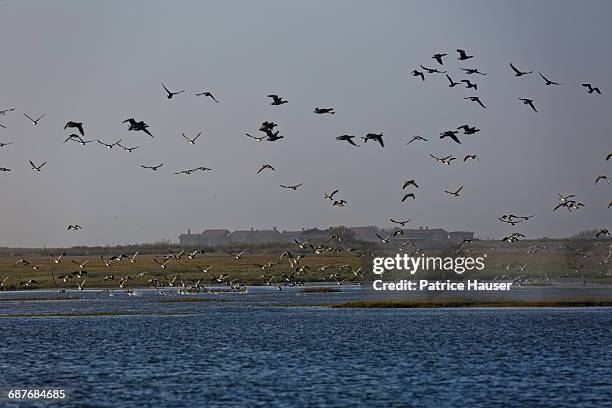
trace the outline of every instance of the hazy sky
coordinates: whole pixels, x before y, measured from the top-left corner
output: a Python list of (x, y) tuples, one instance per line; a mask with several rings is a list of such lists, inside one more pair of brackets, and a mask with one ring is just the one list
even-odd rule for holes
[[(0, 107), (18, 109), (0, 117), (0, 141), (14, 143), (0, 150), (0, 165), (14, 171), (0, 174), (0, 246), (42, 246), (149, 242), (207, 228), (295, 228), (337, 225), (389, 225), (388, 218), (413, 220), (409, 226), (427, 225), (452, 230), (473, 230), (480, 236), (500, 237), (516, 230), (528, 236), (560, 236), (610, 223), (612, 188), (609, 184), (592, 185), (596, 176), (612, 173), (612, 162), (604, 159), (612, 149), (611, 80), (612, 2), (606, 1), (223, 1), (0, 1), (1, 74)], [(478, 91), (449, 87), (444, 75), (428, 75), (424, 83), (409, 74), (421, 64), (436, 68), (433, 53), (448, 52), (444, 67), (455, 80), (469, 78), (478, 82)], [(86, 138), (141, 147), (131, 154), (93, 144), (60, 143), (70, 133), (62, 129), (68, 120), (85, 122)], [(337, 135), (384, 131), (385, 149), (371, 142), (358, 148), (334, 139)], [(263, 120), (277, 121), (284, 140), (258, 143), (243, 134), (254, 134)], [(466, 123), (477, 126), (482, 132), (462, 138), (462, 145), (438, 137), (439, 133)], [(553, 212), (557, 193), (575, 194), (587, 206), (571, 213), (564, 209)], [(507, 212), (537, 216), (513, 229), (496, 219)], [(131, 117), (148, 122), (155, 139), (140, 132), (128, 132), (123, 120)], [(416, 200), (402, 203), (402, 182), (409, 177), (417, 180)], [(321, 195), (335, 187), (349, 204), (343, 208), (332, 207)], [(171, 172), (204, 165), (214, 170), (205, 174), (175, 175)], [(449, 167), (436, 164), (429, 156), (454, 154), (458, 159)], [(282, 94), (290, 103), (277, 107), (269, 105), (268, 93)], [(516, 79), (510, 70), (509, 62), (536, 73)], [(604, 95), (588, 95), (579, 84), (586, 81), (600, 87)], [(476, 57), (466, 63), (458, 62), (455, 48), (463, 48)], [(188, 91), (168, 101), (161, 87), (162, 80), (170, 89)], [(465, 76), (458, 67), (478, 67), (488, 76)], [(534, 98), (539, 114), (517, 101), (517, 97)], [(443, 192), (464, 185), (464, 196), (456, 200)], [(336, 107), (336, 115), (314, 115), (315, 107)], [(47, 115), (36, 128), (22, 114)], [(39, 174), (31, 171), (28, 161), (49, 162)], [(185, 143), (181, 131), (191, 136), (204, 131), (194, 146)], [(192, 94), (210, 89), (221, 104)], [(162, 162), (166, 164), (155, 174), (138, 166)], [(462, 98), (479, 94), (487, 110)], [(545, 86), (537, 71), (565, 86)], [(277, 171), (255, 174), (263, 162), (272, 164)], [(482, 161), (463, 163), (464, 154), (477, 153)], [(298, 191), (281, 189), (278, 184), (294, 184), (305, 182)], [(404, 145), (414, 134), (431, 141)], [(68, 223), (87, 227), (77, 233), (65, 231)]]

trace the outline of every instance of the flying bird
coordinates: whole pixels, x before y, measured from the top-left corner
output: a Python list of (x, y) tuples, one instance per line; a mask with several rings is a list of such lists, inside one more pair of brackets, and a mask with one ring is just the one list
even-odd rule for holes
[(599, 88), (598, 87), (594, 87), (589, 83), (583, 83), (582, 86), (586, 88), (588, 93), (591, 94), (594, 92), (598, 93), (596, 94), (601, 94), (601, 92)]
[(381, 134), (368, 133), (365, 137), (362, 137), (362, 138), (366, 144), (367, 140), (374, 140), (378, 141), (381, 146), (384, 147), (383, 136), (383, 132), (379, 133)]
[(78, 130), (82, 137), (83, 135), (84, 137), (83, 123), (71, 121), (67, 122), (64, 128), (65, 130), (69, 128), (74, 128)]
[(414, 179), (409, 179), (411, 180), (404, 181), (402, 188), (403, 189), (404, 189), (411, 185), (417, 188), (419, 188), (419, 187), (415, 181)]
[(603, 175), (599, 175), (595, 180), (594, 186), (595, 185), (597, 185), (599, 181), (603, 181), (609, 184), (610, 182), (607, 176)]
[(43, 166), (47, 163), (46, 161), (38, 166), (37, 166), (31, 161), (29, 161), (30, 164), (32, 168), (32, 170), (37, 171), (35, 172), (40, 172)]
[(441, 71), (437, 69), (433, 68), (429, 68), (422, 65), (419, 66), (424, 70), (428, 72), (428, 74), (438, 73), (443, 74), (447, 72), (448, 71)]
[(407, 145), (415, 141), (428, 141), (428, 139), (422, 137), (417, 135), (418, 136), (413, 136), (413, 138), (405, 144)]
[(121, 141), (121, 139), (120, 138), (117, 142), (110, 144), (108, 144), (97, 139), (97, 141), (98, 143), (103, 145), (109, 149), (111, 149), (115, 146), (119, 145)]
[(331, 201), (335, 200), (333, 198), (333, 196), (339, 192), (339, 189), (337, 189), (330, 192), (325, 192), (323, 196), (326, 199)]
[(437, 53), (432, 56), (432, 59), (434, 59), (441, 65), (443, 65), (443, 57), (447, 55), (446, 53)]
[(475, 102), (479, 104), (482, 108), (486, 108), (486, 107), (483, 103), (478, 96), (472, 96), (468, 97), (464, 97), (464, 99), (469, 100), (473, 102)]
[(481, 130), (474, 127), (470, 127), (468, 124), (457, 127), (457, 129), (462, 129), (464, 130), (464, 134), (469, 135), (479, 132)]
[(12, 142), (8, 142), (4, 143), (0, 142), (0, 148), (2, 148), (11, 144), (12, 144)]
[(473, 83), (469, 80), (468, 79), (464, 79), (459, 82), (461, 82), (466, 84), (466, 89), (468, 88), (472, 88), (476, 90), (477, 90), (477, 84)]
[(517, 69), (510, 61), (510, 66), (513, 71), (514, 71), (515, 75), (515, 76), (519, 77), (525, 75), (527, 75), (533, 73), (533, 71), (524, 72)]
[(457, 190), (453, 192), (446, 190), (445, 191), (447, 194), (452, 195), (456, 197), (459, 197), (459, 194), (463, 188), (463, 186), (460, 186)]
[(77, 224), (73, 225), (68, 225), (67, 230), (72, 230), (77, 231), (83, 229), (83, 227)]
[(403, 197), (401, 201), (403, 202), (408, 198), (409, 198), (415, 199), (415, 194), (413, 193), (406, 193)]
[(129, 122), (130, 125), (128, 129), (130, 131), (142, 131), (149, 135), (150, 137), (154, 137), (153, 136), (147, 128), (150, 126), (143, 121), (141, 121), (137, 122), (134, 118), (130, 118), (125, 120), (121, 123), (124, 123)]
[(11, 109), (6, 109), (0, 110), (0, 115), (3, 116), (7, 113), (15, 110), (15, 108), (9, 108)]
[(545, 80), (545, 85), (563, 85), (563, 83), (559, 83), (552, 81), (547, 78), (540, 72), (538, 72), (541, 77), (541, 78)]
[(465, 50), (461, 49), (458, 49), (456, 50), (459, 54), (458, 60), (465, 61), (463, 60), (467, 60), (473, 58), (473, 56), (471, 56), (467, 55)]
[(335, 114), (334, 108), (320, 108), (316, 107), (314, 110), (314, 113), (319, 114), (324, 114), (326, 113), (331, 114)]
[(356, 137), (353, 135), (342, 135), (335, 138), (338, 140), (345, 141), (357, 147), (360, 147), (352, 139)]
[(424, 73), (420, 71), (416, 70), (414, 70), (411, 72), (412, 76), (419, 77), (421, 77), (422, 81), (425, 81)]
[(535, 112), (538, 112), (533, 103), (534, 101), (532, 99), (522, 98), (517, 98), (520, 100), (525, 104), (530, 106)]
[(480, 160), (478, 156), (474, 154), (472, 155), (467, 155), (465, 156), (463, 161), (465, 162), (466, 161), (469, 159), (478, 160), (478, 161)]
[(195, 137), (196, 138), (191, 139), (188, 137), (183, 133), (181, 133), (184, 138), (186, 139), (189, 144), (194, 145), (196, 140), (199, 138), (202, 133), (203, 132), (199, 132)]
[(435, 159), (438, 163), (446, 165), (450, 165), (453, 160), (456, 160), (455, 156), (449, 155), (445, 157), (437, 157), (432, 154), (430, 154), (431, 157)]
[(46, 113), (42, 115), (36, 119), (32, 119), (30, 116), (25, 113), (24, 112), (24, 116), (25, 116), (34, 124), (32, 125), (37, 125), (40, 120), (46, 116)]
[(461, 68), (459, 69), (463, 70), (468, 75), (474, 74), (487, 75), (486, 73), (483, 73), (479, 71), (479, 69)]
[(442, 133), (440, 133), (440, 139), (442, 139), (446, 137), (449, 137), (455, 141), (456, 143), (461, 144), (461, 142), (458, 138), (457, 135), (458, 131), (446, 131)]
[(217, 103), (219, 103), (219, 101), (213, 96), (211, 92), (207, 91), (206, 92), (196, 93), (195, 96), (204, 96), (209, 97)]
[(284, 104), (289, 102), (287, 100), (283, 100), (282, 98), (275, 94), (269, 94), (271, 95), (266, 95), (270, 98), (272, 98), (272, 102), (269, 104), (275, 106)]
[(140, 167), (151, 170), (156, 171), (163, 166), (163, 163), (160, 164), (156, 166), (153, 166), (143, 165), (141, 163)]
[(163, 88), (167, 94), (167, 96), (166, 94), (167, 99), (172, 99), (174, 96), (182, 93), (185, 92), (185, 89), (182, 90), (177, 92), (173, 92), (169, 91), (167, 87), (165, 86), (163, 82), (161, 83)]
[(260, 142), (265, 139), (266, 139), (267, 136), (257, 137), (253, 136), (248, 133), (244, 133), (247, 134), (245, 135), (251, 138), (257, 140), (255, 141)]
[(461, 84), (460, 82), (454, 82), (448, 74), (446, 74), (446, 76), (449, 82), (449, 87), (451, 87), (451, 88)]
[(282, 187), (286, 189), (290, 189), (296, 191), (299, 187), (303, 185), (304, 184), (302, 181), (302, 183), (295, 185), (286, 186), (284, 185), (279, 185)]
[(392, 218), (389, 220), (393, 223), (397, 224), (401, 226), (406, 226), (404, 225), (411, 221), (410, 219), (403, 221), (397, 221)]
[(260, 168), (257, 173), (258, 174), (264, 170), (265, 169), (269, 169), (273, 171), (276, 169), (269, 164), (263, 164)]

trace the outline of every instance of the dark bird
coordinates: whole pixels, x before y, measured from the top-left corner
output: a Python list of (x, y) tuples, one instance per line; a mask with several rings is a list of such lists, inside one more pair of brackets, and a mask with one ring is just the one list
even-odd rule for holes
[(477, 84), (471, 82), (470, 80), (465, 79), (460, 81), (461, 82), (466, 84), (466, 88), (472, 88), (476, 90), (477, 90)]
[(451, 87), (451, 88), (461, 84), (460, 82), (454, 82), (448, 74), (446, 74), (446, 76), (449, 82), (449, 87)]
[(415, 198), (415, 197), (414, 193), (408, 193), (404, 195), (401, 201), (403, 202), (408, 198), (416, 199)]
[(343, 135), (336, 137), (337, 140), (346, 141), (351, 144), (355, 146), (360, 147), (352, 139), (356, 137), (353, 135)]
[(473, 58), (473, 56), (468, 56), (465, 51), (461, 49), (458, 49), (456, 50), (459, 54), (458, 60), (462, 60), (460, 61), (467, 60)]
[(211, 92), (207, 91), (206, 92), (198, 93), (195, 94), (195, 96), (204, 96), (209, 97), (217, 103), (219, 103), (219, 101), (213, 96)]
[(163, 88), (167, 94), (167, 96), (166, 94), (167, 99), (172, 99), (174, 96), (182, 93), (185, 92), (185, 89), (177, 92), (173, 92), (169, 91), (167, 87), (165, 86), (163, 82), (161, 83)]
[(276, 141), (283, 138), (285, 137), (281, 135), (279, 137), (279, 131), (277, 131), (273, 133), (271, 131), (267, 131), (266, 133), (267, 137), (266, 140), (269, 141)]
[(535, 102), (531, 99), (523, 98), (517, 98), (520, 100), (525, 104), (530, 106), (536, 113), (537, 111), (537, 110), (534, 105), (533, 102)]
[(428, 139), (422, 137), (417, 135), (418, 136), (413, 136), (413, 138), (405, 144), (407, 145), (413, 142), (418, 140), (419, 141), (428, 141)]
[(563, 83), (559, 83), (552, 81), (547, 78), (540, 72), (538, 72), (541, 77), (545, 80), (545, 85), (563, 85)]
[(403, 221), (397, 221), (392, 218), (391, 217), (390, 221), (403, 227), (406, 224), (411, 221), (410, 219)]
[(73, 225), (68, 225), (67, 230), (72, 230), (77, 231), (83, 229), (83, 227), (77, 224)]
[(295, 185), (287, 186), (283, 185), (279, 185), (282, 187), (287, 189), (291, 189), (295, 191), (296, 190), (301, 186), (303, 185), (303, 181), (302, 183)]
[(486, 107), (482, 102), (479, 97), (475, 96), (470, 96), (472, 97), (464, 97), (464, 99), (469, 100), (473, 102), (475, 102), (479, 104), (482, 108), (486, 108)]
[(603, 181), (609, 184), (610, 182), (607, 176), (603, 175), (599, 175), (601, 176), (596, 177), (594, 184), (595, 185), (597, 185), (599, 181)]
[(443, 65), (443, 57), (447, 55), (446, 53), (437, 53), (432, 56), (433, 60), (434, 59), (441, 65)]
[(325, 192), (323, 196), (326, 199), (332, 201), (334, 200), (333, 196), (339, 192), (339, 189), (336, 189), (331, 192)]
[(160, 164), (156, 166), (154, 166), (142, 165), (141, 163), (140, 167), (147, 169), (154, 170), (152, 171), (157, 171), (159, 168), (163, 166), (163, 163)]
[(466, 161), (469, 159), (478, 160), (478, 161), (480, 160), (478, 156), (474, 154), (472, 155), (467, 155), (465, 156), (463, 161), (465, 162)]
[(341, 207), (345, 206), (348, 202), (342, 199), (343, 200), (335, 201), (333, 202), (332, 206), (336, 206)]
[(456, 128), (458, 129), (462, 129), (464, 130), (464, 134), (469, 135), (473, 134), (480, 131), (480, 129), (478, 129), (475, 127), (471, 127), (468, 125), (463, 125)]
[(428, 68), (422, 65), (419, 66), (424, 70), (428, 72), (428, 74), (438, 73), (443, 74), (441, 73), (445, 73), (448, 71), (439, 71), (438, 69), (432, 68)]
[(607, 228), (603, 228), (595, 235), (598, 239), (601, 235), (610, 237), (610, 233), (608, 229)]
[(258, 170), (257, 174), (258, 174), (265, 169), (269, 169), (274, 171), (276, 169), (269, 164), (263, 164), (259, 170)]
[(481, 72), (477, 69), (463, 68), (459, 68), (462, 70), (468, 75), (475, 74), (486, 75), (488, 74), (484, 73)]
[(12, 144), (12, 142), (8, 142), (4, 143), (0, 142), (0, 148), (2, 148), (11, 144)]
[(0, 172), (9, 172), (12, 170), (4, 167), (0, 167)]
[(33, 119), (28, 115), (24, 113), (24, 117), (25, 116), (34, 124), (32, 125), (37, 125), (40, 120), (46, 116), (46, 113), (42, 115), (36, 119)]
[(150, 137), (154, 137), (153, 136), (147, 128), (150, 126), (143, 121), (141, 121), (137, 122), (134, 118), (130, 118), (125, 120), (121, 123), (124, 123), (129, 122), (130, 125), (128, 129), (130, 131), (142, 131), (149, 135)]
[(364, 137), (361, 138), (364, 140), (364, 143), (367, 143), (367, 140), (375, 140), (379, 142), (382, 147), (384, 147), (383, 136), (383, 132), (382, 132), (379, 134), (369, 133)]
[(272, 94), (271, 95), (267, 95), (268, 97), (273, 99), (273, 101), (269, 104), (272, 105), (281, 105), (289, 102), (287, 101), (282, 99), (282, 97), (277, 96), (279, 95)]
[(82, 137), (83, 135), (84, 137), (83, 123), (70, 121), (68, 122), (67, 122), (64, 128), (65, 130), (69, 128), (74, 128), (78, 130)]
[(453, 139), (456, 143), (461, 144), (461, 142), (458, 138), (457, 135), (458, 131), (446, 131), (442, 133), (440, 133), (440, 139), (442, 139), (446, 137), (449, 137)]
[(444, 191), (448, 194), (452, 195), (456, 197), (459, 197), (459, 194), (463, 188), (463, 186), (460, 186), (457, 190), (453, 192), (446, 190)]
[(5, 128), (6, 130), (6, 125), (5, 125), (1, 123), (0, 122), (0, 127)]
[(515, 75), (515, 76), (519, 77), (525, 75), (533, 73), (533, 71), (524, 72), (517, 69), (510, 61), (510, 66), (513, 71), (514, 71)]
[(334, 108), (318, 108), (317, 106), (314, 110), (314, 113), (319, 114), (323, 114), (327, 113), (331, 114), (335, 114)]
[(418, 77), (420, 76), (423, 82), (424, 81), (425, 81), (424, 73), (417, 70), (413, 70), (411, 74), (412, 74), (412, 76)]
[[(609, 153), (606, 158), (606, 162), (607, 161), (612, 157), (612, 153)], [(0, 147), (3, 147), (1, 144)]]
[(405, 181), (403, 184), (402, 189), (406, 189), (405, 188), (411, 185), (417, 188), (419, 188), (419, 187), (415, 181), (414, 179), (412, 179)]
[(449, 155), (445, 157), (437, 157), (432, 154), (430, 154), (431, 157), (435, 159), (438, 163), (446, 165), (450, 165), (453, 160), (456, 160), (455, 156)]
[(6, 109), (0, 110), (0, 115), (3, 116), (7, 113), (15, 110), (15, 108), (9, 108), (11, 109)]
[(589, 83), (583, 83), (582, 86), (586, 88), (587, 88), (587, 92), (590, 94), (594, 92), (601, 94), (601, 92), (599, 88), (598, 87), (594, 87)]

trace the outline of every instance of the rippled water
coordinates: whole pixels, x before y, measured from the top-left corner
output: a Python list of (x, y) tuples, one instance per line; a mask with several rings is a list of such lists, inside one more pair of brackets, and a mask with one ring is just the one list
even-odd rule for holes
[[(78, 295), (92, 298), (68, 301), (1, 302), (2, 314), (115, 311), (142, 313), (132, 316), (50, 317), (5, 317), (0, 319), (0, 388), (4, 394), (11, 387), (42, 388), (61, 387), (67, 389), (70, 398), (59, 406), (184, 407), (223, 406), (454, 407), (541, 407), (601, 407), (612, 404), (612, 309), (336, 309), (306, 305), (355, 298), (355, 291), (325, 294), (301, 294), (295, 291), (274, 292), (262, 289), (243, 294), (215, 295), (224, 302), (180, 303), (160, 303), (157, 296), (98, 298), (92, 293)], [(5, 398), (0, 396), (0, 406), (11, 406)], [(31, 406), (29, 402), (13, 406)]]

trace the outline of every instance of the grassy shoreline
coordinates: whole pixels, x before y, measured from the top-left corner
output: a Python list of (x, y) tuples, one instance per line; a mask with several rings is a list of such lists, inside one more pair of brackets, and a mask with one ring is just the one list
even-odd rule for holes
[(332, 308), (524, 308), (545, 307), (549, 308), (554, 307), (564, 308), (571, 307), (612, 307), (612, 300), (584, 299), (576, 299), (574, 300), (553, 300), (537, 301), (511, 300), (489, 301), (455, 300), (424, 301), (406, 300), (387, 300), (353, 301), (329, 305)]

